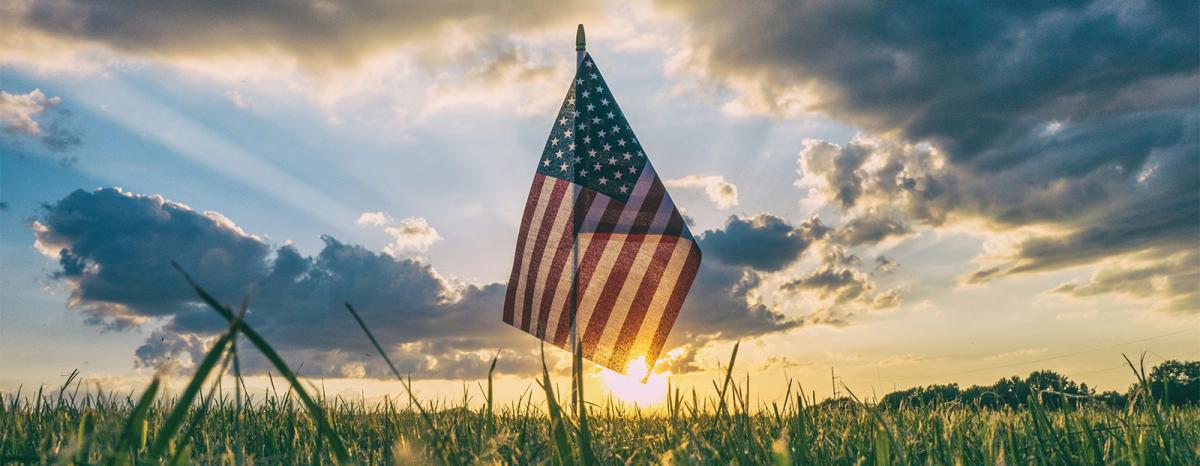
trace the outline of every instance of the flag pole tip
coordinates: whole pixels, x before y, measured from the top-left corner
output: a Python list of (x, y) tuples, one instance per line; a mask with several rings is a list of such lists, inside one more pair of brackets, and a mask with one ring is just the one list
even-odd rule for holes
[(586, 44), (584, 28), (583, 24), (579, 24), (577, 28), (576, 43), (576, 51), (582, 51), (586, 50)]

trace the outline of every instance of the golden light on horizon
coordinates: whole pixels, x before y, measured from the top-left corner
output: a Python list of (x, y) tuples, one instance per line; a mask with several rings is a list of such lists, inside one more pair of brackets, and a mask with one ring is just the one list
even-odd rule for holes
[(619, 400), (644, 406), (660, 403), (666, 399), (670, 371), (656, 372), (652, 373), (644, 356), (629, 360), (625, 375), (608, 369), (603, 369), (599, 376), (612, 396)]

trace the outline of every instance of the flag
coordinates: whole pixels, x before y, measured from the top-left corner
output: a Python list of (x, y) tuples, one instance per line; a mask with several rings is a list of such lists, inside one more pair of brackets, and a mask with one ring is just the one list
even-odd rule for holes
[(584, 54), (543, 150), (525, 206), (503, 312), (503, 321), (558, 347), (570, 350), (571, 312), (577, 312), (577, 336), (584, 358), (624, 374), (630, 361), (643, 357), (648, 368), (653, 368), (699, 268), (701, 252), (590, 55)]

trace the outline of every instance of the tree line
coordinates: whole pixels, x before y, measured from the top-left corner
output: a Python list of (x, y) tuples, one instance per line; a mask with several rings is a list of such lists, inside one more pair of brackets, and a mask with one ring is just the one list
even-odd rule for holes
[[(882, 398), (879, 404), (891, 408), (936, 406), (948, 404), (958, 404), (980, 408), (998, 409), (1006, 407), (1014, 409), (1023, 408), (1032, 397), (1047, 407), (1054, 409), (1099, 403), (1115, 408), (1125, 408), (1134, 395), (1143, 392), (1137, 383), (1124, 392), (1114, 391), (1098, 391), (1084, 383), (1078, 383), (1066, 376), (1049, 370), (1034, 371), (1025, 378), (1017, 376), (1001, 379), (992, 384), (984, 386), (974, 385), (963, 389), (956, 383), (930, 385), (892, 392)], [(1200, 361), (1188, 361), (1168, 360), (1153, 368), (1146, 378), (1151, 396), (1161, 404), (1169, 406), (1200, 406)]]

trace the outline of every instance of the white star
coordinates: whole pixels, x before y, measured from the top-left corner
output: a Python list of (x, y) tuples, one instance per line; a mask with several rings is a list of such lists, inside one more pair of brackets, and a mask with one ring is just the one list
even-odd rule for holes
[(603, 147), (603, 150), (608, 151), (611, 149), (611, 145), (607, 144), (606, 143)]
[[(599, 163), (595, 163), (593, 166), (595, 170), (600, 170), (601, 166)], [(548, 161), (547, 162), (548, 164)]]
[(564, 136), (569, 138), (570, 137), (572, 136), (572, 131), (569, 129), (568, 129), (564, 131)]
[(559, 141), (557, 138), (553, 138), (551, 141), (552, 146), (556, 146)]
[(629, 168), (629, 172), (632, 174), (636, 173), (637, 172), (637, 168), (633, 166), (630, 166)]
[(601, 122), (600, 118), (596, 117), (593, 117), (592, 121), (594, 122), (592, 123), (598, 124)]
[(575, 101), (575, 99), (574, 97), (570, 97), (568, 100), (569, 105), (574, 105)]
[(581, 170), (580, 173), (581, 176), (586, 177), (588, 173), (588, 170), (584, 169), (585, 170)]
[(608, 112), (607, 114), (607, 118), (611, 119), (614, 118), (615, 114), (612, 112)]
[(594, 106), (593, 104), (588, 104), (587, 107), (588, 111), (593, 111), (595, 107)]
[(591, 73), (590, 76), (591, 79), (594, 80), (599, 76), (595, 73)]
[(598, 85), (598, 86), (595, 87), (595, 90), (598, 92), (603, 92), (603, 87)]
[(569, 150), (573, 150), (572, 151), (575, 149), (575, 145), (576, 144), (573, 143), (569, 144)]
[(616, 164), (617, 159), (610, 157), (608, 160), (609, 164), (612, 165)]
[(619, 146), (624, 146), (626, 143), (624, 139), (619, 139), (617, 142)]
[(565, 117), (564, 117), (559, 120), (559, 124), (562, 125), (566, 125), (569, 120)]
[(585, 81), (581, 78), (580, 78), (576, 80), (577, 84), (582, 85), (584, 82)]
[(584, 62), (587, 67), (592, 67), (593, 65), (591, 61), (589, 60)]
[(561, 171), (566, 171), (569, 165), (566, 163), (562, 163), (560, 166)]
[(547, 167), (549, 166), (550, 162), (550, 160), (549, 159), (545, 159), (544, 161), (543, 159), (543, 165)]
[(619, 189), (621, 193), (627, 193), (628, 189), (627, 185), (624, 185), (619, 188)]
[(561, 159), (563, 155), (563, 151), (562, 150), (558, 150), (556, 153), (556, 158), (560, 158)]
[(597, 155), (597, 151), (594, 149), (590, 149), (588, 152), (589, 157), (594, 157)]
[(590, 94), (588, 90), (587, 92), (586, 90), (582, 92), (581, 96), (584, 98), (585, 98), (589, 97)]
[(624, 160), (630, 160), (632, 156), (632, 154), (628, 152), (622, 153)]
[(580, 116), (580, 112), (578, 111), (574, 111), (573, 114), (573, 116), (577, 118), (578, 117)]
[(581, 158), (577, 156), (572, 158), (573, 163), (579, 163), (581, 160)]
[(600, 104), (607, 106), (609, 103), (608, 99), (604, 98), (602, 98), (600, 102), (602, 103)]
[(612, 132), (619, 132), (620, 128), (619, 127), (614, 125), (612, 128)]
[(622, 178), (622, 174), (620, 171), (616, 171), (613, 176), (617, 179), (621, 179)]
[(602, 130), (598, 133), (598, 136), (603, 138), (604, 137), (607, 135), (607, 132)]
[(590, 143), (591, 138), (589, 137), (591, 136), (586, 136), (583, 138), (583, 142), (586, 144)]
[(599, 184), (602, 185), (606, 185), (608, 181), (607, 178), (601, 177), (599, 180)]

